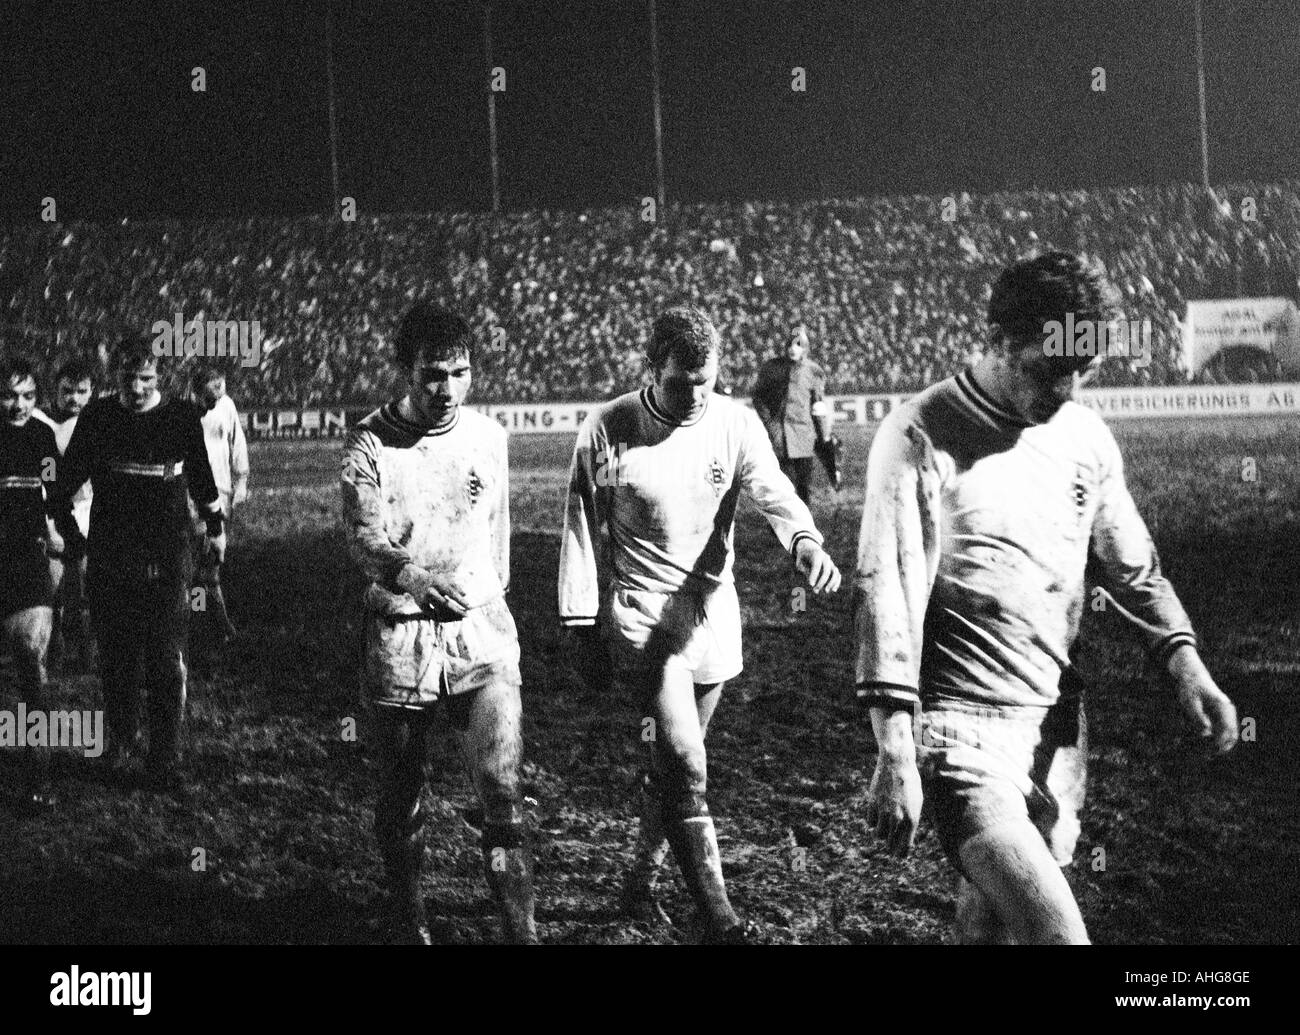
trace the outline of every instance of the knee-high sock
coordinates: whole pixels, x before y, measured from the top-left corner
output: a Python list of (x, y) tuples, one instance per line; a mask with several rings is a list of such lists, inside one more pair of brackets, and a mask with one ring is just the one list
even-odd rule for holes
[(220, 575), (220, 565), (214, 565), (208, 570), (205, 585), (207, 589), (208, 609), (211, 619), (220, 634), (227, 637), (234, 635), (236, 631), (228, 616)]
[(150, 661), (147, 670), (148, 697), (147, 706), (150, 743), (147, 763), (150, 769), (167, 769), (178, 764), (180, 755), (180, 737), (186, 698), (187, 671), (180, 648), (177, 647)]
[(737, 924), (739, 920), (727, 897), (714, 825), (703, 796), (691, 794), (675, 803), (665, 803), (665, 827), (667, 836), (688, 888), (712, 934), (721, 934)]
[(424, 814), (420, 797), (424, 780), (422, 761), (424, 741), (423, 731), (405, 722), (381, 722), (377, 750), (380, 761), (379, 793), (375, 811), (375, 832), (383, 861), (390, 894), (389, 909), (403, 941), (425, 944), (431, 941), (420, 884), (424, 852), (423, 828)]
[(657, 788), (648, 776), (641, 786), (641, 806), (639, 827), (629, 884), (635, 889), (651, 892), (656, 885), (660, 870), (669, 850), (669, 842), (666, 835), (661, 802)]
[(526, 823), (520, 819), (509, 822), (485, 822), (481, 844), (486, 878), (501, 915), (504, 939), (511, 944), (532, 944), (538, 941), (534, 916), (533, 859)]
[[(18, 658), (24, 699), (27, 709), (44, 711), (49, 722), (49, 699), (46, 667), (44, 654), (38, 651), (30, 654), (24, 653)], [(41, 792), (49, 781), (51, 750), (48, 745), (25, 745), (22, 755), (24, 784), (28, 793)]]

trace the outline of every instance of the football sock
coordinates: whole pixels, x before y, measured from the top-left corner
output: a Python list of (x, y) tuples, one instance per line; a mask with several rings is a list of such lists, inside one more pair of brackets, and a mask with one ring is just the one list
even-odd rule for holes
[(666, 832), (686, 884), (711, 933), (717, 936), (740, 923), (727, 897), (714, 825), (703, 798), (692, 794), (667, 817)]
[(504, 940), (512, 944), (535, 944), (538, 940), (534, 916), (533, 867), (532, 851), (528, 841), (526, 824), (522, 822), (501, 823), (485, 822), (481, 843), (485, 874), (501, 916)]

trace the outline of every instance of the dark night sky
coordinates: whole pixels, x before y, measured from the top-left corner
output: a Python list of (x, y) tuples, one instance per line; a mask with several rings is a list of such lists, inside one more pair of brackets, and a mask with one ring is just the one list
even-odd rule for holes
[[(1192, 0), (896, 0), (888, 3), (817, 0), (659, 0), (668, 194), (679, 199), (796, 197), (1162, 182), (1199, 179)], [(33, 219), (42, 196), (56, 197), (60, 219), (298, 213), (321, 210), (329, 196), (324, 2), (36, 3), (7, 0), (0, 12), (0, 212)], [(507, 208), (574, 207), (624, 202), (654, 192), (648, 24), (644, 0), (502, 0), (495, 4), (495, 62), (507, 69), (508, 90), (497, 98), (504, 200)], [(481, 4), (467, 0), (393, 3), (335, 0), (342, 193), (355, 195), (362, 212), (484, 208), (489, 200)], [(1286, 0), (1205, 0), (1211, 177), (1216, 182), (1294, 178), (1300, 146), (1300, 5)], [(195, 64), (207, 68), (208, 93), (191, 93), (188, 74)], [(808, 93), (789, 90), (793, 65), (808, 69)], [(1094, 65), (1107, 69), (1106, 93), (1088, 89)]]

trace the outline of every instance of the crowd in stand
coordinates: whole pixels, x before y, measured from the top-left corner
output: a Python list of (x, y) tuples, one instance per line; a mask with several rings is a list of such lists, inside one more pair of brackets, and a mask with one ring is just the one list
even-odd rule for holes
[(13, 225), (0, 235), (0, 339), (48, 355), (95, 351), (126, 327), (146, 334), (157, 320), (258, 320), (262, 334), (261, 364), (244, 370), (231, 360), (231, 389), (245, 405), (372, 402), (385, 396), (393, 378), (384, 347), (409, 302), (425, 297), (457, 306), (483, 330), (484, 350), (475, 363), (478, 401), (600, 398), (638, 383), (650, 321), (669, 302), (695, 300), (713, 314), (727, 342), (722, 379), (746, 395), (762, 361), (782, 345), (792, 324), (804, 323), (832, 393), (917, 389), (958, 369), (976, 355), (988, 337), (984, 314), (991, 281), (1014, 258), (1053, 246), (1098, 257), (1123, 295), (1126, 318), (1152, 320), (1155, 356), (1145, 368), (1117, 360), (1105, 365), (1102, 384), (1172, 383), (1179, 380), (1179, 325), (1188, 299), (1272, 295), (1300, 298), (1300, 184), (1237, 185), (1208, 193), (1193, 185), (826, 201), (680, 205), (648, 223), (639, 204), (599, 211), (387, 216), (344, 222), (319, 218)]

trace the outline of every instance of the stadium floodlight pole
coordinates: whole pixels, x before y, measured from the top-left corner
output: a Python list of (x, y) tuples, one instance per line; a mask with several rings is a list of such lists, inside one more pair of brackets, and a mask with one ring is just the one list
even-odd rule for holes
[(332, 50), (333, 27), (332, 8), (332, 0), (326, 0), (326, 60), (331, 167), (333, 203), (332, 216), (337, 219), (341, 213), (338, 162), (338, 151), (334, 72)]
[(488, 118), (492, 200), (492, 211), (495, 216), (500, 213), (500, 198), (498, 152), (495, 106), (495, 93), (492, 87), (492, 31), (491, 20), (492, 6), (490, 2), (484, 4), (484, 40), (487, 77)]
[(662, 215), (665, 205), (664, 167), (662, 145), (662, 122), (660, 92), (660, 77), (657, 32), (656, 5), (655, 0), (648, 0), (650, 28), (650, 38), (653, 84), (653, 111), (655, 146), (657, 200), (658, 212)]
[(1198, 90), (1199, 125), (1201, 156), (1201, 169), (1203, 185), (1207, 192), (1210, 188), (1207, 125), (1203, 33), (1202, 0), (1194, 0), (1196, 49)]

